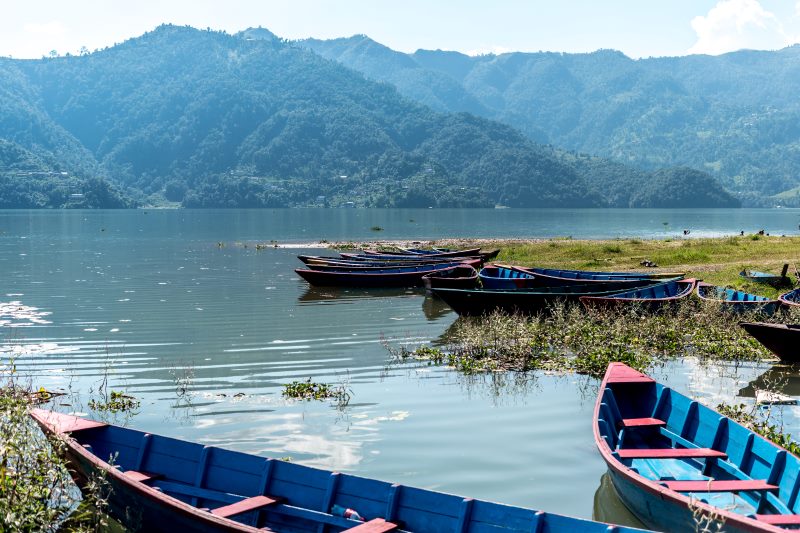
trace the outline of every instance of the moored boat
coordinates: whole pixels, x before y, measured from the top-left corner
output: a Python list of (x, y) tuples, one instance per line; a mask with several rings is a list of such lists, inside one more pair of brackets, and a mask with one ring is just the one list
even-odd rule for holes
[(744, 322), (739, 324), (752, 336), (767, 348), (780, 359), (785, 362), (793, 363), (800, 362), (800, 325), (796, 324), (781, 324), (757, 322), (754, 323)]
[(458, 250), (434, 250), (408, 249), (400, 248), (399, 252), (393, 251), (386, 252), (374, 250), (363, 250), (361, 254), (368, 256), (392, 256), (407, 255), (416, 256), (439, 257), (455, 257), (480, 256), (480, 247)]
[(715, 286), (704, 282), (698, 282), (696, 286), (697, 295), (701, 300), (718, 302), (727, 310), (738, 313), (747, 312), (760, 312), (767, 315), (773, 314), (778, 308), (780, 304), (780, 301), (734, 289)]
[(782, 304), (792, 307), (800, 306), (800, 288), (782, 294), (779, 298)]
[(696, 279), (687, 279), (683, 280), (675, 280), (656, 284), (649, 286), (605, 296), (586, 295), (580, 298), (581, 303), (588, 308), (615, 308), (629, 306), (637, 306), (646, 310), (655, 311), (689, 297), (692, 293), (696, 283)]
[[(538, 267), (512, 267), (538, 276), (541, 280), (542, 284), (548, 283), (556, 286), (569, 281), (578, 280), (594, 281), (612, 279), (632, 279), (661, 280), (663, 281), (683, 278), (684, 273), (680, 272), (635, 272), (637, 271), (623, 272), (594, 271), (555, 269)], [(547, 281), (549, 277), (552, 281)]]
[(441, 298), (460, 315), (471, 316), (485, 315), (495, 311), (499, 311), (511, 314), (535, 314), (549, 311), (552, 306), (559, 302), (577, 302), (579, 298), (587, 295), (600, 296), (614, 294), (627, 287), (624, 283), (620, 285), (611, 284), (602, 286), (590, 285), (574, 285), (559, 287), (547, 287), (519, 290), (457, 289), (432, 289), (433, 294)]
[(740, 276), (752, 282), (768, 284), (777, 287), (791, 284), (790, 278), (786, 275), (788, 270), (789, 265), (785, 263), (781, 275), (765, 272), (763, 272), (746, 269), (740, 272)]
[(504, 290), (511, 289), (546, 287), (559, 287), (580, 284), (594, 285), (598, 286), (610, 284), (631, 289), (651, 285), (657, 282), (653, 278), (602, 272), (546, 269), (528, 269), (523, 267), (494, 264), (483, 268), (480, 275), (483, 286), (487, 288)]
[(453, 270), (447, 270), (435, 272), (424, 275), (422, 279), (426, 289), (439, 288), (458, 288), (467, 289), (476, 287), (478, 283), (478, 273), (476, 269), (469, 265), (465, 264)]
[(466, 259), (463, 261), (458, 261), (454, 259), (446, 263), (439, 263), (385, 264), (374, 265), (370, 264), (354, 263), (332, 263), (324, 264), (310, 263), (305, 266), (309, 269), (323, 271), (364, 272), (373, 272), (377, 273), (384, 272), (388, 273), (405, 272), (434, 269), (449, 266), (467, 265), (473, 267), (480, 265), (480, 259)]
[[(396, 266), (411, 266), (425, 264), (448, 263), (462, 260), (461, 258), (431, 259), (427, 261), (412, 258), (406, 261), (400, 260), (382, 260), (378, 258), (374, 260), (354, 260), (341, 257), (320, 256), (297, 255), (298, 259), (305, 264), (310, 265), (314, 264), (327, 265), (377, 266), (389, 267)], [(464, 258), (464, 260), (469, 260), (474, 258)]]
[[(357, 533), (458, 531), (549, 532), (601, 533), (609, 531), (632, 533), (637, 530), (553, 514), (462, 497), (304, 466), (291, 462), (268, 458), (185, 441), (67, 415), (36, 409), (31, 414), (46, 433), (63, 439), (73, 475), (82, 487), (101, 474), (110, 486), (108, 502), (111, 514), (143, 531), (176, 532), (238, 532), (279, 531), (284, 533), (345, 532)], [(106, 462), (107, 457), (115, 457), (113, 466)]]
[(663, 531), (695, 531), (697, 514), (716, 517), (725, 532), (783, 532), (782, 526), (800, 526), (800, 501), (797, 497), (800, 468), (800, 459), (737, 423), (621, 363), (610, 363), (601, 385), (594, 411), (593, 430), (596, 444), (607, 465), (610, 477), (621, 500), (647, 527)]
[(476, 255), (468, 256), (449, 257), (431, 256), (399, 255), (376, 255), (372, 256), (343, 252), (340, 254), (342, 259), (360, 262), (372, 262), (376, 261), (387, 262), (429, 263), (438, 262), (444, 262), (461, 261), (473, 259), (477, 259), (483, 261), (481, 257)]
[(296, 273), (313, 286), (340, 286), (381, 288), (382, 287), (411, 287), (423, 285), (422, 277), (427, 274), (438, 271), (454, 270), (463, 263), (446, 263), (439, 264), (392, 268), (364, 269), (335, 269), (331, 270), (295, 269)]

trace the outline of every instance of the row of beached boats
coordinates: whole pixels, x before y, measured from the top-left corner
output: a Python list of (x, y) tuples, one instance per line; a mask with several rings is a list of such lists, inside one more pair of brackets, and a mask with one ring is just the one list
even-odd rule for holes
[[(175, 439), (51, 411), (35, 410), (32, 415), (46, 433), (63, 438), (71, 468), (80, 486), (103, 475), (111, 487), (108, 498), (110, 512), (126, 525), (134, 525), (142, 531), (243, 532), (269, 531), (290, 532), (509, 532), (609, 532), (626, 533), (640, 530), (468, 498), (303, 466), (298, 464)], [(659, 383), (652, 378), (621, 363), (611, 363), (600, 386), (592, 420), (594, 439), (620, 500), (649, 528), (660, 531), (693, 531), (711, 516), (728, 532), (779, 532), (800, 526), (800, 459), (736, 422)]]
[[(571, 302), (595, 309), (608, 309), (635, 306), (647, 311), (654, 312), (693, 296), (705, 301), (716, 302), (725, 310), (738, 313), (759, 313), (768, 316), (785, 307), (800, 307), (800, 289), (794, 289), (774, 299), (734, 289), (716, 286), (694, 279), (685, 279), (682, 272), (604, 272), (527, 267), (483, 263), (497, 256), (497, 251), (484, 252), (477, 248), (463, 250), (425, 250), (413, 249), (388, 252), (367, 250), (355, 253), (342, 253), (339, 257), (297, 256), (307, 266), (295, 272), (312, 285), (368, 288), (424, 286), (446, 303), (460, 315), (473, 316), (488, 314), (496, 311), (530, 315), (545, 312), (558, 302)], [(758, 323), (743, 324), (746, 330), (783, 360), (800, 360), (800, 328), (789, 324)], [(780, 275), (745, 270), (740, 275), (746, 279), (775, 285), (787, 285), (786, 266)]]

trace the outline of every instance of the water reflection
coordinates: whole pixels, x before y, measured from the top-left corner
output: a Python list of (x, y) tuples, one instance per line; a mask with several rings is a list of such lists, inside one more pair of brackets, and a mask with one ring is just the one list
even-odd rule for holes
[(297, 300), (301, 303), (310, 303), (335, 301), (338, 303), (345, 303), (349, 300), (389, 298), (393, 297), (404, 296), (421, 295), (423, 290), (412, 288), (400, 288), (372, 289), (349, 287), (321, 287), (309, 286), (305, 291)]
[(636, 516), (628, 510), (619, 497), (607, 472), (600, 477), (600, 484), (595, 493), (594, 498), (594, 503), (592, 515), (593, 520), (617, 524), (630, 527), (647, 528), (644, 524), (636, 518)]
[(426, 295), (422, 304), (422, 309), (425, 316), (428, 321), (435, 321), (453, 312), (449, 305), (439, 298), (431, 295)]
[(744, 387), (739, 390), (738, 396), (749, 398), (755, 398), (756, 391), (761, 390), (766, 390), (800, 398), (800, 364), (776, 364), (765, 371), (751, 381)]

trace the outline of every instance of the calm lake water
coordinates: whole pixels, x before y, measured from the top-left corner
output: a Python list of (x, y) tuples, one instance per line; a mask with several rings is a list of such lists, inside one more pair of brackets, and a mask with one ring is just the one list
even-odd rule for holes
[[(108, 388), (127, 391), (141, 400), (141, 409), (126, 423), (143, 430), (332, 469), (469, 496), (579, 516), (634, 524), (610, 490), (592, 438), (590, 417), (598, 382), (581, 376), (497, 374), (467, 378), (443, 368), (393, 363), (384, 344), (421, 343), (439, 338), (457, 318), (446, 306), (418, 291), (371, 291), (312, 289), (294, 274), (302, 248), (255, 250), (254, 243), (375, 238), (372, 225), (385, 227), (380, 238), (493, 237), (542, 237), (560, 235), (579, 237), (658, 237), (668, 228), (690, 228), (695, 236), (764, 229), (773, 233), (797, 234), (800, 211), (786, 210), (396, 210), (304, 210), (282, 210), (77, 212), (73, 211), (0, 211), (0, 321), (2, 360), (15, 355), (18, 368), (38, 385), (70, 392), (65, 410), (84, 413), (107, 379)], [(769, 364), (699, 366), (689, 359), (658, 370), (657, 378), (713, 406), (720, 400), (751, 399), (753, 387), (781, 372)], [(281, 398), (282, 383), (306, 379), (347, 385), (354, 395), (344, 410), (325, 402), (294, 402)], [(800, 396), (800, 378), (791, 368), (783, 379), (785, 393)], [(800, 430), (796, 407), (783, 407), (782, 415), (791, 434)]]

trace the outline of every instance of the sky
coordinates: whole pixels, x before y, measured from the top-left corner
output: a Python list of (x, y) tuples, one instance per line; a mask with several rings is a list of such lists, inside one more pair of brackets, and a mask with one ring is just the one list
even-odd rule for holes
[(83, 47), (92, 50), (112, 45), (151, 30), (164, 22), (234, 32), (250, 27), (262, 26), (283, 38), (296, 39), (311, 37), (324, 39), (364, 34), (398, 51), (412, 52), (420, 48), (462, 51), (471, 55), (517, 51), (591, 52), (600, 49), (616, 49), (633, 58), (695, 54), (719, 54), (740, 49), (776, 50), (800, 41), (800, 0), (302, 0), (0, 0), (0, 56), (37, 59), (55, 50), (58, 54), (77, 53)]

